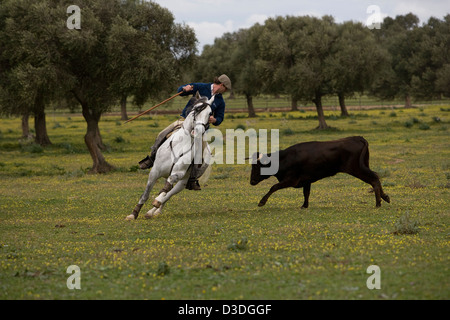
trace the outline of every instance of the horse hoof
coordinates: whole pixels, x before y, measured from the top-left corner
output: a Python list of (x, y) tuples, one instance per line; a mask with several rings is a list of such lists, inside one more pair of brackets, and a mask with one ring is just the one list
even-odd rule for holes
[(155, 199), (152, 204), (154, 207), (159, 208), (160, 208), (161, 204), (161, 202)]
[(125, 218), (125, 220), (130, 221), (136, 220), (136, 217), (132, 214), (128, 216)]
[(147, 219), (152, 219), (160, 215), (160, 211), (157, 211), (154, 213), (149, 212), (144, 215), (144, 218)]

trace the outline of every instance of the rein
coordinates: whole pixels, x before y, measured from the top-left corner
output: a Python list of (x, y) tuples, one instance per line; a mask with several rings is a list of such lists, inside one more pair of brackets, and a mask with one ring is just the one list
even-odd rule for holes
[[(193, 123), (196, 125), (202, 124), (205, 129), (205, 133), (209, 127), (209, 123), (204, 123), (200, 121), (196, 121), (196, 116), (201, 112), (207, 107), (211, 107), (211, 106), (208, 102), (204, 102), (202, 105), (196, 108), (192, 108), (194, 109), (190, 112), (193, 112)], [(185, 131), (186, 133), (186, 129), (184, 126), (185, 121), (184, 123), (183, 121), (183, 128)]]
[[(206, 107), (211, 106), (209, 103), (205, 102), (200, 106), (194, 109), (190, 112), (193, 112), (193, 120), (194, 126), (202, 124), (205, 129), (204, 134), (209, 127), (209, 123), (204, 123), (200, 121), (196, 121), (196, 115), (203, 111)], [(175, 162), (179, 159), (184, 155), (184, 151), (177, 157), (174, 153), (172, 144), (173, 140), (171, 140), (169, 145), (172, 153), (174, 157), (174, 159), (178, 159)], [(181, 126), (186, 134), (192, 136), (192, 133), (188, 131), (185, 127), (186, 122), (185, 120)], [(189, 149), (193, 149), (194, 141), (192, 141), (191, 148)]]

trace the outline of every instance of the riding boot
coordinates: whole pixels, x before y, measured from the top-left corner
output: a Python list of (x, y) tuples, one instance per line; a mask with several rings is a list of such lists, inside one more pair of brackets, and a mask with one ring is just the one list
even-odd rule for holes
[(197, 174), (199, 170), (200, 169), (196, 166), (198, 165), (193, 165), (191, 172), (190, 177), (187, 183), (186, 188), (186, 189), (191, 190), (200, 191), (201, 189), (199, 182), (197, 178)]
[(156, 156), (156, 151), (158, 150), (153, 150), (153, 148), (152, 147), (152, 152), (150, 156), (147, 155), (147, 157), (140, 161), (139, 164), (140, 169), (144, 170), (153, 167)]

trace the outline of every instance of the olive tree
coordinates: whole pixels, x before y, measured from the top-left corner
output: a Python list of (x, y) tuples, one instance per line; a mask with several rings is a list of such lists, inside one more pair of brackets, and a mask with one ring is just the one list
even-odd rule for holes
[(109, 171), (112, 167), (105, 159), (102, 153), (103, 144), (99, 128), (99, 122), (102, 114), (110, 109), (116, 101), (126, 95), (134, 95), (143, 101), (150, 97), (158, 97), (176, 80), (180, 72), (180, 67), (195, 51), (195, 38), (192, 29), (175, 24), (173, 16), (169, 11), (152, 2), (148, 3), (132, 2), (127, 5), (124, 1), (110, 0), (101, 1), (85, 0), (81, 9), (82, 22), (81, 29), (61, 30), (59, 37), (59, 54), (65, 58), (57, 63), (60, 70), (70, 79), (71, 85), (69, 91), (82, 107), (82, 113), (87, 124), (85, 141), (93, 161), (92, 173), (101, 173)]
[(58, 76), (59, 71), (53, 62), (57, 58), (55, 35), (59, 26), (55, 23), (57, 13), (49, 0), (39, 1), (26, 0), (20, 1), (4, 0), (0, 5), (0, 45), (2, 49), (0, 53), (0, 112), (4, 114), (19, 115), (23, 117), (23, 133), (27, 136), (28, 120), (28, 115), (34, 115), (35, 133), (35, 142), (43, 146), (52, 144), (47, 134), (45, 109), (62, 91), (62, 83)]

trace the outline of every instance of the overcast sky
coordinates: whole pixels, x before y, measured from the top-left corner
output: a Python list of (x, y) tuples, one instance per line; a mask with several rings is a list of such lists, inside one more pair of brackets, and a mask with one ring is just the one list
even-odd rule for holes
[(411, 12), (418, 16), (421, 22), (425, 22), (432, 16), (442, 19), (445, 15), (450, 13), (450, 0), (390, 0), (315, 0), (311, 1), (301, 0), (151, 0), (172, 11), (177, 23), (185, 23), (193, 28), (199, 41), (198, 51), (201, 52), (204, 45), (214, 43), (214, 39), (221, 36), (227, 32), (233, 32), (243, 28), (248, 28), (258, 22), (263, 24), (266, 19), (270, 17), (292, 15), (308, 15), (320, 17), (324, 15), (332, 15), (337, 23), (350, 20), (366, 23), (370, 19), (376, 18), (376, 11), (372, 8), (379, 8), (381, 18), (388, 16), (393, 17)]

